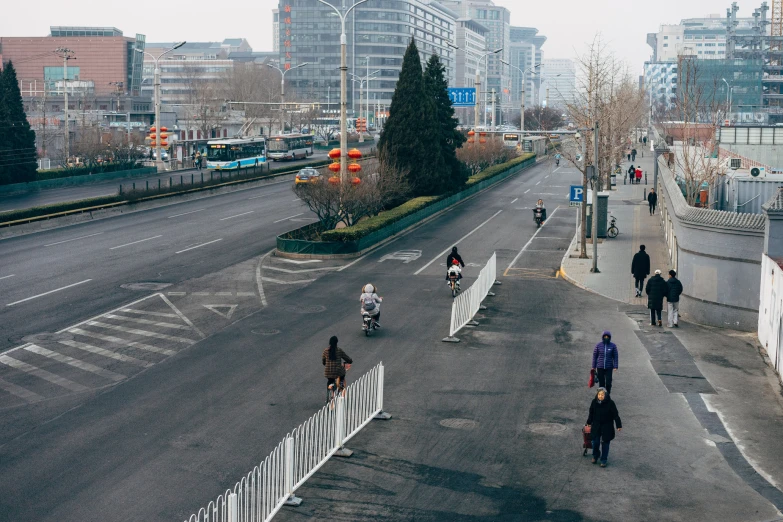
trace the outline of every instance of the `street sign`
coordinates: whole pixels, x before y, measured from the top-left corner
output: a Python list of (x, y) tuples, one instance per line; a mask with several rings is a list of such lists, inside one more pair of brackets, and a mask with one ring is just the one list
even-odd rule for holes
[(571, 206), (577, 206), (583, 203), (584, 199), (583, 187), (580, 185), (570, 185), (569, 201)]
[(453, 107), (471, 107), (475, 106), (476, 100), (476, 88), (448, 88), (448, 94)]

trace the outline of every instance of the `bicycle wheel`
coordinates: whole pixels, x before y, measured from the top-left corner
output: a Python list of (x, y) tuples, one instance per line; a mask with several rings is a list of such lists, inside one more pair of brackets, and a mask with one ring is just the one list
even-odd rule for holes
[(618, 227), (612, 226), (608, 229), (607, 234), (609, 238), (616, 238), (619, 233)]

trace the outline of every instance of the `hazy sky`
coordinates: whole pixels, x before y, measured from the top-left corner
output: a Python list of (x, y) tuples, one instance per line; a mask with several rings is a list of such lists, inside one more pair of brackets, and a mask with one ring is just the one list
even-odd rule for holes
[[(162, 4), (126, 3), (102, 0), (72, 0), (66, 3), (53, 0), (4, 1), (0, 13), (0, 36), (46, 36), (50, 26), (110, 26), (119, 28), (127, 36), (144, 33), (148, 42), (171, 41), (219, 41), (225, 38), (245, 37), (256, 51), (272, 50), (271, 11), (277, 5), (276, 0), (233, 0), (226, 2), (199, 0), (170, 0)], [(511, 12), (512, 25), (537, 27), (548, 39), (543, 49), (547, 58), (573, 58), (599, 31), (617, 56), (625, 60), (635, 73), (641, 73), (644, 60), (649, 58), (651, 51), (646, 44), (646, 33), (656, 31), (662, 23), (678, 23), (680, 19), (717, 13), (724, 17), (731, 0), (571, 0), (548, 1), (495, 0), (495, 4), (506, 6)], [(762, 0), (738, 0), (740, 15), (750, 17), (754, 8), (759, 7)]]

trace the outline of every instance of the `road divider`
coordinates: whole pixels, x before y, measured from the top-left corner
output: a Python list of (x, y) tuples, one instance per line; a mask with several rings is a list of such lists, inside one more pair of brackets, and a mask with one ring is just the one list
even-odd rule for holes
[(343, 446), (373, 419), (387, 420), (392, 417), (383, 411), (384, 367), (382, 362), (348, 387), (344, 395), (328, 403), (317, 413), (286, 436), (264, 460), (230, 489), (189, 517), (186, 522), (268, 522), (284, 505), (297, 506), (303, 501), (293, 494), (333, 456), (349, 457), (353, 452)]
[(474, 320), (475, 314), (483, 308), (482, 301), (488, 296), (495, 296), (491, 291), (493, 285), (500, 284), (496, 278), (496, 253), (494, 253), (480, 272), (477, 280), (465, 291), (459, 294), (452, 302), (451, 318), (449, 336), (441, 340), (445, 342), (461, 342), (455, 335), (458, 331), (467, 325), (478, 326), (478, 322)]

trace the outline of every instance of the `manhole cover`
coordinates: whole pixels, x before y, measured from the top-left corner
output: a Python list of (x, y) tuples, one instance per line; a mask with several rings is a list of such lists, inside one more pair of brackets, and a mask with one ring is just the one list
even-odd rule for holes
[(478, 422), (469, 419), (457, 418), (452, 418), (448, 419), (444, 419), (439, 422), (440, 425), (449, 428), (455, 429), (470, 430), (475, 428), (478, 426)]
[(55, 342), (69, 340), (73, 340), (73, 335), (64, 331), (63, 333), (42, 333), (26, 336), (22, 338), (23, 341), (29, 343), (34, 343)]
[(143, 282), (133, 283), (122, 284), (121, 288), (129, 290), (138, 291), (158, 291), (166, 288), (172, 285), (169, 283)]
[(291, 305), (285, 305), (282, 310), (293, 313), (317, 313), (325, 311), (327, 307), (320, 305), (301, 306)]
[(548, 435), (554, 435), (562, 433), (566, 431), (566, 426), (561, 424), (553, 423), (535, 423), (528, 426), (529, 431), (539, 434)]
[(281, 333), (281, 331), (277, 329), (254, 329), (256, 330), (251, 330), (252, 333), (258, 335), (262, 335), (266, 336), (275, 335)]

